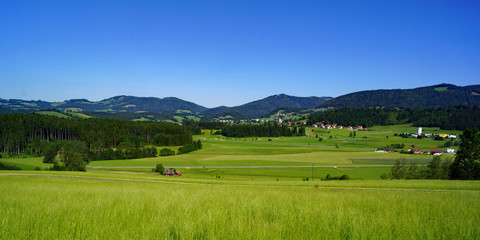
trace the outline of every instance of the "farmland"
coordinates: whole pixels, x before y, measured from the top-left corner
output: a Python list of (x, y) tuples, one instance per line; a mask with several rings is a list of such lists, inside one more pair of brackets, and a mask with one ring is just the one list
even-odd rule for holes
[[(416, 128), (401, 124), (400, 126), (373, 127), (371, 131), (357, 132), (355, 137), (350, 136), (350, 130), (308, 128), (306, 137), (257, 138), (228, 138), (218, 135), (209, 135), (209, 130), (193, 138), (203, 142), (203, 149), (186, 154), (163, 157), (123, 160), (95, 161), (90, 163), (87, 172), (31, 171), (36, 167), (43, 168), (50, 165), (42, 163), (42, 158), (1, 158), (2, 162), (17, 164), (27, 171), (0, 171), (0, 239), (50, 239), (54, 238), (109, 239), (283, 239), (362, 239), (366, 238), (387, 239), (472, 239), (480, 235), (477, 224), (480, 219), (480, 183), (476, 181), (420, 180), (381, 180), (379, 175), (389, 172), (393, 160), (404, 157), (427, 165), (432, 156), (394, 153), (374, 153), (375, 148), (394, 143), (404, 143), (407, 149), (411, 144), (426, 150), (436, 148), (446, 142), (428, 139), (401, 138), (392, 134), (402, 132), (415, 132)], [(163, 177), (150, 170), (158, 163), (182, 171), (183, 177)], [(343, 181), (320, 181), (327, 173), (333, 176), (347, 175), (353, 180)], [(457, 134), (461, 132), (426, 128), (423, 132)], [(443, 158), (454, 157), (445, 153)]]

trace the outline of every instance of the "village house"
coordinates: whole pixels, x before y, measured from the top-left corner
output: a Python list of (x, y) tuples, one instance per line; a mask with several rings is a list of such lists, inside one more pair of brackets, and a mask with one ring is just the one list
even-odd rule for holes
[(343, 126), (342, 125), (338, 125), (338, 129), (343, 129)]
[(179, 171), (174, 171), (176, 170), (171, 168), (169, 169), (165, 169), (163, 175), (166, 176), (182, 176), (182, 173)]
[(420, 149), (418, 148), (414, 148), (412, 147), (408, 149), (408, 152), (412, 152), (413, 150), (413, 153), (418, 154), (420, 154)]
[(447, 148), (445, 152), (451, 154), (455, 154), (455, 149), (451, 148)]
[(441, 156), (443, 151), (441, 150), (434, 149), (430, 149), (430, 154), (433, 155), (437, 156)]

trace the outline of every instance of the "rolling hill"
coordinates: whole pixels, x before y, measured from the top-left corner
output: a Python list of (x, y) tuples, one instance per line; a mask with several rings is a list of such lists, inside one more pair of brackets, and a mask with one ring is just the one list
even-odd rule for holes
[(223, 107), (225, 106), (210, 109), (202, 113), (203, 115), (213, 117), (218, 117), (228, 115), (235, 117), (239, 116), (249, 118), (257, 118), (269, 113), (275, 109), (286, 107), (293, 108), (303, 109), (314, 108), (319, 105), (332, 98), (329, 97), (299, 97), (291, 96), (283, 94), (273, 95), (263, 99), (255, 101), (242, 105), (234, 107)]
[(377, 90), (355, 92), (334, 98), (326, 102), (319, 105), (319, 107), (349, 108), (372, 107), (376, 107), (378, 106), (392, 108), (405, 108), (428, 107), (444, 107), (458, 105), (475, 105), (480, 106), (480, 85), (474, 85), (462, 87), (449, 84), (441, 84), (438, 85), (409, 89)]

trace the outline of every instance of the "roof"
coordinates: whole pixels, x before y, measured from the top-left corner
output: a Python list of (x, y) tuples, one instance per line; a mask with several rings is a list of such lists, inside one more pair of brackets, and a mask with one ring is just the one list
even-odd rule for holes
[(416, 151), (420, 151), (420, 149), (418, 148), (410, 148), (411, 150)]
[(430, 149), (430, 152), (439, 153), (444, 152), (442, 150), (432, 149)]

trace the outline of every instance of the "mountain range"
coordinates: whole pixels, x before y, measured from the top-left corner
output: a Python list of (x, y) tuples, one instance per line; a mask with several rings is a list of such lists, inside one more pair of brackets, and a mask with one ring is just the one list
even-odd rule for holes
[(480, 106), (480, 85), (474, 85), (462, 87), (449, 84), (441, 84), (432, 86), (410, 89), (374, 90), (351, 93), (334, 98), (330, 97), (298, 97), (282, 94), (274, 95), (238, 106), (232, 107), (223, 106), (214, 108), (207, 108), (194, 103), (173, 97), (160, 98), (150, 97), (118, 96), (95, 102), (84, 99), (72, 99), (61, 102), (31, 101), (16, 99), (0, 99), (0, 113), (21, 112), (31, 112), (52, 109), (74, 112), (101, 112), (124, 113), (161, 113), (165, 114), (186, 113), (211, 119), (219, 117), (230, 116), (237, 118), (259, 118), (279, 108), (300, 109), (311, 109), (321, 107), (330, 107), (339, 108), (348, 107), (352, 108), (381, 106), (386, 107), (408, 108), (421, 107), (443, 107), (455, 105), (475, 105)]

